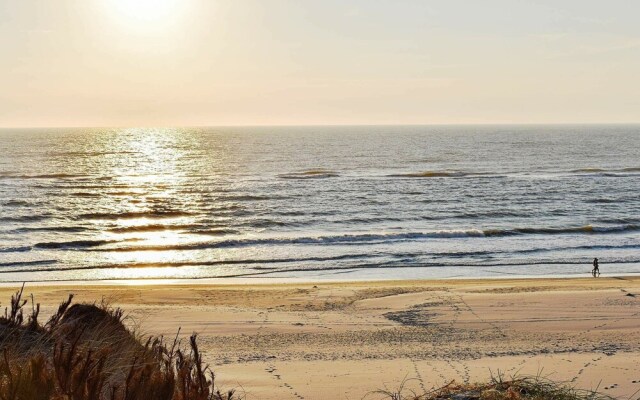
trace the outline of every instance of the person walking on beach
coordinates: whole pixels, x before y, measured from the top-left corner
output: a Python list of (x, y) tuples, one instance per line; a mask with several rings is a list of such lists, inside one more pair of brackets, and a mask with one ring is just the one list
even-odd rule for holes
[(592, 273), (593, 277), (599, 277), (600, 275), (598, 258), (594, 258), (593, 263), (593, 268)]

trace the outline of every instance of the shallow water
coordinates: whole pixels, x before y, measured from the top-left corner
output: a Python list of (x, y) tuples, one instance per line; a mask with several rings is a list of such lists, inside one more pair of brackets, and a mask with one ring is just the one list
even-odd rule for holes
[(586, 275), (593, 257), (600, 257), (603, 274), (640, 273), (640, 126), (534, 126), (424, 127), (298, 127), (146, 129), (54, 129), (0, 131), (0, 281), (226, 277), (234, 276), (333, 278), (486, 277), (504, 275)]

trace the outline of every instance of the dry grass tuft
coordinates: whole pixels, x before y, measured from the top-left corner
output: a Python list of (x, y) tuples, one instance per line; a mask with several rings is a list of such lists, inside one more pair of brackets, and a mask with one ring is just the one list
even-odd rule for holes
[(23, 299), (24, 286), (13, 295), (0, 321), (0, 400), (234, 400), (239, 397), (233, 391), (221, 392), (215, 387), (215, 375), (203, 361), (195, 333), (191, 337), (187, 347), (183, 348), (177, 337), (168, 345), (162, 337), (156, 338), (151, 337), (143, 343), (123, 323), (124, 314), (122, 310), (105, 305), (77, 304), (71, 305), (73, 296), (62, 302), (56, 313), (43, 325), (38, 320), (40, 306), (31, 298), (31, 311), (27, 311), (28, 300)]
[(492, 376), (491, 382), (484, 384), (460, 384), (454, 381), (442, 387), (424, 394), (418, 394), (405, 388), (406, 381), (402, 383), (398, 389), (393, 391), (385, 390), (379, 390), (370, 394), (377, 395), (379, 399), (398, 400), (614, 400), (613, 397), (593, 391), (579, 390), (567, 384), (555, 382), (539, 376), (529, 377), (516, 377), (506, 380), (499, 372), (497, 376)]

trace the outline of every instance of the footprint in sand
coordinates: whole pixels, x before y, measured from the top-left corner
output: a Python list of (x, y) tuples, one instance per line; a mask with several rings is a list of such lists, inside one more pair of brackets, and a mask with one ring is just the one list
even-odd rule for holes
[(271, 374), (276, 377), (277, 380), (281, 380), (281, 375), (279, 374), (275, 374), (275, 370), (276, 372), (277, 370), (274, 365), (273, 367), (272, 365), (265, 369), (265, 371)]
[(609, 385), (610, 386), (604, 388), (605, 390), (614, 389), (618, 387), (618, 384), (614, 383), (615, 384)]

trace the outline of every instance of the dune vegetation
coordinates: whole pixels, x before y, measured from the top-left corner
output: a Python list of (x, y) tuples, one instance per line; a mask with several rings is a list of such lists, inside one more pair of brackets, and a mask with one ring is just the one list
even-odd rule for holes
[(56, 312), (44, 323), (39, 320), (40, 304), (22, 298), (24, 286), (12, 298), (0, 322), (0, 399), (5, 400), (190, 400), (231, 400), (237, 397), (232, 390), (224, 393), (216, 390), (214, 373), (203, 361), (195, 333), (191, 336), (188, 345), (182, 346), (177, 337), (169, 342), (161, 337), (140, 338), (123, 323), (124, 311), (104, 304), (72, 304), (73, 295), (60, 304)]
[(614, 400), (614, 398), (598, 392), (589, 390), (579, 390), (570, 385), (549, 380), (541, 376), (525, 377), (514, 377), (507, 379), (499, 373), (492, 377), (489, 383), (475, 384), (460, 384), (454, 381), (444, 386), (422, 394), (418, 394), (410, 390), (406, 390), (406, 380), (396, 390), (379, 390), (371, 393), (372, 398), (395, 400)]

